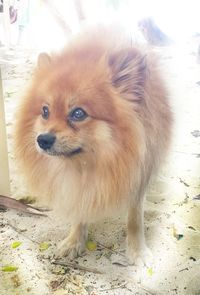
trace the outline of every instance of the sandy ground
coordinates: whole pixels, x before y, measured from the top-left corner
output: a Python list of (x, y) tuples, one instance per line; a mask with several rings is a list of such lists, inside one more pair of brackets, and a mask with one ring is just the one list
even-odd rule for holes
[[(200, 192), (200, 65), (196, 63), (196, 44), (194, 40), (184, 46), (178, 46), (156, 49), (162, 55), (162, 61), (171, 93), (172, 104), (175, 116), (174, 136), (171, 150), (168, 158), (160, 174), (151, 187), (147, 196), (145, 216), (146, 236), (148, 244), (154, 254), (154, 262), (150, 265), (141, 269), (126, 265), (122, 257), (126, 232), (125, 221), (123, 217), (113, 220), (105, 220), (97, 224), (92, 225), (89, 231), (90, 239), (99, 244), (96, 251), (87, 251), (85, 255), (72, 262), (89, 269), (85, 270), (76, 270), (71, 266), (64, 267), (52, 264), (52, 255), (58, 242), (66, 236), (69, 227), (57, 218), (50, 212), (47, 217), (35, 217), (12, 211), (0, 212), (0, 295), (10, 294), (21, 295), (52, 294), (56, 295), (73, 294), (103, 295), (108, 294), (136, 294), (140, 295), (149, 294), (177, 294), (196, 295), (200, 293), (200, 201), (194, 199)], [(18, 50), (6, 52), (2, 50), (0, 54), (0, 62), (2, 71), (5, 100), (11, 177), (12, 195), (17, 198), (25, 197), (29, 195), (15, 167), (12, 152), (12, 129), (16, 104), (23, 88), (30, 76), (35, 58), (35, 52)], [(2, 271), (2, 266), (11, 265), (18, 268), (12, 272)], [(21, 245), (14, 249), (10, 246), (16, 241), (20, 241)], [(48, 243), (49, 248), (45, 250), (40, 249), (43, 242)]]

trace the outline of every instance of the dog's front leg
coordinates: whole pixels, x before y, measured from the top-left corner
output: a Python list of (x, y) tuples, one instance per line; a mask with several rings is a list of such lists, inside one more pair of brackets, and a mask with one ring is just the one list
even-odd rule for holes
[(87, 239), (87, 225), (85, 224), (79, 223), (81, 224), (74, 225), (72, 226), (69, 234), (67, 238), (62, 241), (58, 247), (55, 254), (55, 258), (60, 258), (66, 256), (67, 256), (71, 259), (75, 258), (75, 257), (79, 256), (84, 252), (85, 248), (85, 243)]
[(151, 259), (152, 255), (145, 242), (144, 229), (144, 220), (143, 215), (144, 217), (143, 206), (143, 200), (139, 200), (138, 203), (132, 204), (128, 211), (127, 236), (127, 256), (130, 263), (131, 264), (135, 264), (140, 266), (145, 264), (146, 265), (150, 263), (148, 262), (152, 260)]

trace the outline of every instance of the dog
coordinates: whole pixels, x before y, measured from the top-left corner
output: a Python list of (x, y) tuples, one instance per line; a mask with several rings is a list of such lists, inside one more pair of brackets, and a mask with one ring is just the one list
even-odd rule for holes
[(38, 195), (54, 208), (64, 215), (71, 225), (71, 230), (68, 236), (58, 247), (56, 257), (68, 256), (72, 258), (81, 254), (84, 250), (87, 237), (87, 224), (122, 211), (128, 213), (127, 224), (127, 255), (129, 262), (137, 264), (145, 262), (150, 253), (145, 241), (143, 214), (143, 205), (145, 193), (152, 177), (157, 171), (169, 148), (173, 120), (166, 86), (160, 70), (158, 59), (154, 53), (130, 42), (127, 38), (115, 31), (103, 29), (96, 29), (76, 35), (60, 53), (50, 55), (46, 53), (41, 53), (38, 58), (38, 63), (29, 86), (21, 100), (16, 118), (15, 139), (15, 153), (18, 164), (25, 177), (30, 190), (34, 195)]

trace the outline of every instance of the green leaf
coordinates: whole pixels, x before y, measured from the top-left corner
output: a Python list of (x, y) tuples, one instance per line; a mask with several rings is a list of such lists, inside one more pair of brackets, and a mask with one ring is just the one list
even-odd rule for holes
[(88, 240), (86, 243), (86, 248), (90, 251), (95, 251), (97, 248), (97, 244), (95, 242)]
[(14, 249), (18, 247), (23, 243), (19, 241), (14, 241), (11, 245), (12, 248)]
[(48, 249), (50, 246), (50, 244), (46, 242), (42, 242), (41, 244), (40, 242), (39, 249), (40, 251), (44, 251)]
[(12, 272), (18, 270), (18, 267), (11, 265), (7, 265), (2, 267), (2, 271), (7, 272)]
[(150, 276), (154, 275), (153, 274), (153, 269), (152, 268), (148, 268), (147, 270), (147, 274)]

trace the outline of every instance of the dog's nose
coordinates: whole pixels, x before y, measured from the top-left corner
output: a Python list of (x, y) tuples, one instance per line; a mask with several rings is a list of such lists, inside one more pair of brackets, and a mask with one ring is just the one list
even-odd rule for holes
[(44, 134), (40, 134), (37, 138), (37, 140), (39, 147), (43, 149), (43, 150), (47, 150), (51, 148), (54, 143), (56, 139), (56, 136), (54, 134), (50, 133), (46, 133)]

